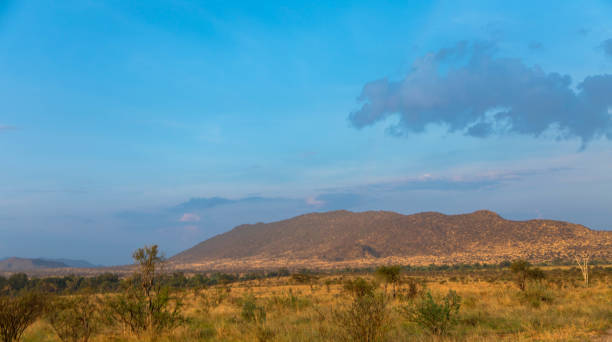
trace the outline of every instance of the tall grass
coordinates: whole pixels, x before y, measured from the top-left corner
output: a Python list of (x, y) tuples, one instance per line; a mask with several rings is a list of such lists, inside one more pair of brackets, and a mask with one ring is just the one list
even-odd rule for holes
[[(101, 325), (89, 341), (270, 341), (338, 341), (347, 336), (352, 340), (359, 340), (350, 334), (357, 331), (377, 331), (369, 341), (589, 341), (612, 327), (612, 282), (608, 275), (595, 279), (589, 288), (562, 278), (528, 282), (522, 292), (512, 277), (491, 278), (462, 273), (413, 277), (403, 275), (397, 286), (397, 295), (394, 299), (390, 290), (385, 296), (384, 285), (376, 285), (374, 274), (362, 275), (362, 281), (351, 275), (335, 276), (324, 276), (301, 283), (288, 277), (233, 283), (231, 289), (222, 284), (196, 293), (190, 289), (182, 292), (184, 321), (177, 327), (154, 335), (144, 334), (137, 336), (113, 324)], [(424, 294), (429, 292), (434, 303), (443, 304), (443, 298), (452, 290), (461, 298), (461, 307), (452, 313), (452, 324), (447, 327), (445, 335), (438, 336), (402, 314), (404, 308), (418, 309)], [(60, 342), (59, 338), (47, 319), (42, 317), (25, 331), (22, 341)], [(366, 316), (365, 312), (379, 313), (376, 317)]]

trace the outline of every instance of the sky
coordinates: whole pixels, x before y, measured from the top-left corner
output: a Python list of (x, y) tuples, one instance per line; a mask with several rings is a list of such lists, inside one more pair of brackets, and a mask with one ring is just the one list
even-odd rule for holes
[(336, 1), (327, 3), (260, 1), (7, 1), (0, 1), (0, 256), (71, 258), (107, 265), (129, 263), (132, 250), (153, 242), (170, 256), (240, 224), (275, 221), (310, 212), (345, 209), (350, 211), (387, 210), (408, 214), (432, 210), (454, 215), (487, 208), (514, 220), (541, 218), (569, 221), (597, 229), (612, 229), (612, 1)]

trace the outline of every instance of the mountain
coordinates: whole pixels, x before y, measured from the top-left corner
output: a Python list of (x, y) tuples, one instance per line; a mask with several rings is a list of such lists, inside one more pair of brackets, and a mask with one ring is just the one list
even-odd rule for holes
[(11, 257), (0, 260), (0, 272), (14, 272), (29, 271), (45, 269), (68, 268), (90, 268), (99, 267), (86, 261), (81, 260), (63, 259), (30, 258), (23, 258)]
[(5, 271), (14, 272), (18, 271), (38, 269), (43, 268), (64, 268), (69, 266), (61, 262), (47, 260), (41, 259), (33, 259), (12, 257), (0, 260), (0, 271)]
[(525, 258), (534, 262), (573, 258), (577, 252), (588, 251), (596, 258), (612, 259), (612, 231), (595, 231), (581, 225), (558, 221), (544, 220), (513, 221), (504, 219), (494, 212), (482, 210), (470, 214), (452, 215), (430, 212), (407, 215), (384, 211), (353, 212), (341, 211), (308, 214), (277, 222), (241, 225), (228, 232), (209, 239), (171, 258), (171, 265), (176, 268), (189, 269), (222, 269), (231, 270), (262, 269), (284, 267), (334, 268), (339, 267), (361, 267), (387, 263), (422, 265), (434, 263), (493, 263), (520, 258)]

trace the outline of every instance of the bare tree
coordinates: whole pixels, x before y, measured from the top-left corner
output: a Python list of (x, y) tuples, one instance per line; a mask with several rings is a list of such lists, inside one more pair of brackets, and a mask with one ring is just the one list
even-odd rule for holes
[(582, 273), (586, 288), (587, 287), (589, 286), (589, 262), (590, 256), (589, 252), (586, 252), (586, 251), (579, 255), (575, 255), (575, 259)]
[(40, 294), (33, 292), (28, 292), (15, 297), (7, 296), (0, 296), (0, 341), (9, 342), (19, 341), (25, 330), (29, 326), (41, 316), (45, 308), (45, 298)]

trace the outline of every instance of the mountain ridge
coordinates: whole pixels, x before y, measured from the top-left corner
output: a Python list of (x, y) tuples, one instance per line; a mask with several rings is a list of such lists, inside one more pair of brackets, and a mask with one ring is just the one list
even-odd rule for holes
[(240, 225), (227, 232), (213, 237), (169, 259), (175, 268), (212, 269), (256, 269), (260, 268), (314, 266), (324, 268), (362, 266), (393, 262), (416, 264), (475, 262), (497, 262), (521, 257), (534, 261), (547, 261), (557, 258), (571, 258), (575, 253), (588, 250), (596, 257), (608, 259), (612, 257), (612, 232), (596, 231), (581, 225), (561, 221), (538, 219), (522, 221), (506, 220), (496, 213), (488, 210), (481, 210), (466, 214), (448, 215), (436, 212), (425, 212), (409, 215), (405, 215), (389, 211), (354, 212), (341, 210), (328, 212), (303, 214), (283, 221)]
[(43, 258), (32, 258), (10, 257), (0, 259), (0, 272), (12, 272), (29, 271), (47, 269), (72, 268), (93, 268), (100, 267), (83, 260), (78, 260), (59, 258), (61, 259)]

